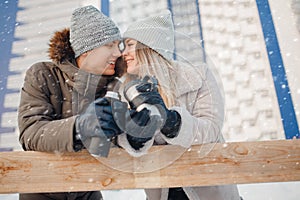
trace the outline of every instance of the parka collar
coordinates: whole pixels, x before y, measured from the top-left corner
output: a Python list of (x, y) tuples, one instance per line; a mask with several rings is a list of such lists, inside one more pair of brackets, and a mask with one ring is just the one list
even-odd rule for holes
[(106, 92), (107, 88), (107, 84), (113, 80), (115, 78), (112, 76), (98, 75), (89, 73), (79, 69), (76, 65), (74, 60), (71, 62), (66, 60), (60, 64), (59, 63), (59, 67), (63, 73), (64, 71), (63, 76), (65, 76), (66, 84), (70, 85), (73, 90), (74, 90), (81, 95), (90, 98), (96, 98), (104, 96)]

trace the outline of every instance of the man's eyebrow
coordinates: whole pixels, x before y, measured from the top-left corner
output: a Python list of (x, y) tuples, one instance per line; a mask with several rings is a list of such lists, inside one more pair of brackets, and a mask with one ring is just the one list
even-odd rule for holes
[(120, 41), (114, 41), (111, 43), (119, 44), (122, 42)]

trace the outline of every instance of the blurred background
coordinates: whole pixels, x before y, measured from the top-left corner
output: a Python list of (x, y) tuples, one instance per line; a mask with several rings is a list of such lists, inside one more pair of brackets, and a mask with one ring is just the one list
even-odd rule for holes
[[(69, 26), (71, 14), (75, 8), (86, 5), (94, 5), (113, 19), (123, 33), (130, 23), (138, 19), (153, 15), (165, 9), (171, 9), (176, 32), (176, 55), (184, 58), (196, 64), (203, 62), (209, 62), (223, 84), (226, 106), (226, 113), (224, 126), (222, 131), (227, 141), (252, 141), (299, 138), (300, 82), (300, 0), (162, 0), (158, 1), (142, 0), (133, 0), (129, 1), (117, 0), (0, 0), (0, 7), (0, 114), (0, 151), (14, 151), (21, 150), (18, 140), (17, 117), (17, 109), (19, 102), (19, 93), (22, 86), (25, 70), (35, 62), (49, 60), (47, 56), (48, 43), (51, 36), (56, 31)], [(287, 199), (299, 199), (299, 181), (290, 183), (272, 183), (239, 185), (240, 192), (245, 200), (251, 200), (270, 199), (274, 200)], [(121, 191), (103, 191), (105, 199), (146, 199), (142, 190), (123, 190)], [(0, 199), (14, 200), (19, 198), (17, 194), (0, 195)]]

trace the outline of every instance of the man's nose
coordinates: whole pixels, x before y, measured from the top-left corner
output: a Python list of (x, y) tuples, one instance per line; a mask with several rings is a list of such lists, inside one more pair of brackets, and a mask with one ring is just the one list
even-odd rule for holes
[(120, 49), (118, 48), (116, 48), (114, 52), (114, 56), (119, 57), (122, 55)]
[(122, 52), (122, 56), (128, 55), (128, 51), (126, 47), (125, 47), (123, 51)]

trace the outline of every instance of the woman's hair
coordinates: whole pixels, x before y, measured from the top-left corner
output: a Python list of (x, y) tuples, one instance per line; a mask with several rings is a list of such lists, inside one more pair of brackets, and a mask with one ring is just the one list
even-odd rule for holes
[(176, 92), (176, 82), (175, 84), (176, 77), (174, 77), (174, 68), (171, 62), (167, 60), (155, 51), (147, 46), (137, 41), (136, 50), (136, 57), (138, 65), (140, 65), (139, 77), (143, 77), (147, 75), (155, 76), (157, 78), (159, 87), (159, 92), (163, 99), (167, 107), (175, 106)]

